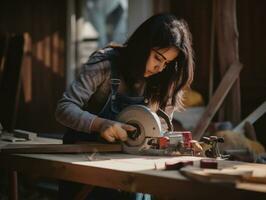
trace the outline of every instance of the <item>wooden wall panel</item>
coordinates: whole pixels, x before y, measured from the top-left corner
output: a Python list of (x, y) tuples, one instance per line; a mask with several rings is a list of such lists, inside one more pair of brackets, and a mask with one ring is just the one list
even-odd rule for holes
[(187, 21), (193, 36), (193, 45), (195, 53), (195, 75), (193, 84), (192, 88), (198, 91), (203, 95), (206, 103), (208, 97), (208, 88), (209, 76), (208, 72), (209, 64), (211, 29), (211, 23), (212, 7), (211, 0), (204, 0), (200, 1), (194, 0), (175, 0), (177, 1), (172, 0), (170, 8), (172, 13), (174, 13), (177, 17), (185, 19)]
[[(240, 62), (243, 63), (243, 69), (240, 75), (241, 101), (242, 119), (258, 107), (262, 102), (266, 100), (266, 52), (265, 48), (266, 44), (266, 14), (265, 16), (266, 1), (256, 0), (237, 0), (237, 19), (239, 34), (239, 50)], [(197, 90), (203, 95), (205, 100), (207, 100), (208, 94), (208, 73), (210, 49), (210, 40), (212, 0), (204, 0), (200, 1), (196, 0), (172, 0), (170, 8), (172, 13), (188, 21), (193, 37), (196, 63), (195, 74), (195, 79), (192, 88)], [(266, 115), (264, 115), (255, 125), (259, 141), (261, 141), (266, 147)], [(219, 66), (214, 65), (215, 69), (214, 80), (214, 88), (220, 80), (217, 67)], [(215, 53), (215, 64), (217, 64), (217, 53)]]
[(62, 0), (40, 0), (36, 1), (32, 0), (5, 0), (0, 2), (0, 31), (5, 32), (24, 33), (26, 38), (24, 52), (24, 57), (22, 67), (22, 88), (16, 128), (41, 132), (53, 132), (63, 130), (56, 122), (54, 116), (54, 112), (57, 102), (65, 88), (65, 58), (66, 14), (66, 1)]
[[(266, 1), (256, 0), (237, 0), (237, 15), (238, 19), (239, 39), (239, 43), (240, 61), (245, 65), (241, 73), (241, 85), (242, 117), (244, 118), (266, 100), (266, 32), (266, 14), (265, 16)], [(255, 126), (259, 141), (261, 141), (266, 147), (266, 113), (264, 116), (255, 123)]]

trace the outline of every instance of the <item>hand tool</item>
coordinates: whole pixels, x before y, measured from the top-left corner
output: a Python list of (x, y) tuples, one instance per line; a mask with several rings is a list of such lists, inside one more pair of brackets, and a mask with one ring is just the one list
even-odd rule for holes
[(224, 143), (224, 138), (215, 136), (211, 136), (209, 137), (204, 137), (203, 136), (202, 141), (205, 143), (209, 145), (211, 145), (211, 147), (205, 151), (205, 155), (208, 157), (214, 158), (221, 157), (223, 156), (220, 153), (220, 152), (219, 148), (218, 143)]

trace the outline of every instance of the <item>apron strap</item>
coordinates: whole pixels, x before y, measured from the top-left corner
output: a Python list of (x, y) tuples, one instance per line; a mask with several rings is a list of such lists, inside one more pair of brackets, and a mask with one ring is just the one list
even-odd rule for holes
[(121, 83), (121, 80), (117, 70), (116, 63), (114, 59), (111, 59), (111, 78), (110, 82), (111, 86), (111, 93), (110, 100), (111, 108), (114, 112), (116, 110), (115, 107), (115, 102), (119, 87)]
[(159, 108), (156, 113), (157, 113), (157, 115), (163, 118), (167, 124), (168, 128), (168, 131), (173, 131), (174, 130), (173, 125), (170, 118), (167, 114), (167, 113), (163, 111), (163, 110)]

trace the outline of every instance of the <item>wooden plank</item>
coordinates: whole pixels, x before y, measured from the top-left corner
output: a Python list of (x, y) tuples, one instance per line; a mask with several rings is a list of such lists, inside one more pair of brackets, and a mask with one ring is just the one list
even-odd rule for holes
[(14, 129), (13, 133), (15, 137), (20, 138), (25, 138), (27, 140), (33, 140), (37, 138), (37, 133), (32, 132), (24, 130), (18, 129)]
[(12, 200), (18, 200), (18, 187), (17, 172), (15, 171), (9, 171), (9, 198)]
[(209, 101), (210, 101), (213, 94), (213, 90), (214, 72), (214, 61), (215, 43), (215, 27), (216, 19), (215, 21), (216, 16), (215, 11), (216, 13), (216, 8), (215, 1), (212, 1), (212, 11), (211, 26), (211, 30), (210, 45), (210, 49), (209, 66), (209, 88), (208, 95)]
[(122, 148), (121, 144), (111, 144), (91, 143), (88, 143), (84, 144), (10, 144), (5, 146), (1, 149), (0, 150), (1, 153), (10, 154), (17, 154), (21, 153), (25, 154), (44, 153), (87, 153), (92, 152), (90, 153), (97, 152), (121, 152)]
[(238, 132), (242, 134), (244, 133), (244, 126), (246, 122), (248, 122), (252, 124), (258, 119), (265, 113), (266, 113), (266, 101), (264, 102), (255, 110), (250, 114), (238, 125), (233, 129), (233, 131)]
[(253, 183), (260, 184), (264, 184), (265, 186), (264, 191), (266, 194), (266, 169), (265, 165), (261, 164), (253, 165), (249, 163), (241, 163), (237, 164), (229, 163), (229, 164), (224, 161), (219, 161), (218, 164), (218, 169), (203, 169), (197, 166), (192, 166), (186, 167), (181, 169), (181, 173), (186, 176), (193, 179), (203, 182), (212, 182), (229, 183), (236, 184), (239, 182)]
[(89, 193), (93, 190), (94, 186), (88, 185), (84, 185), (80, 191), (78, 192), (74, 198), (74, 200), (85, 200)]
[(194, 130), (192, 131), (194, 139), (198, 140), (203, 136), (204, 132), (207, 128), (215, 114), (220, 107), (222, 103), (229, 91), (232, 86), (238, 77), (240, 72), (243, 66), (239, 63), (233, 63), (227, 71), (225, 75), (219, 85), (202, 116)]
[[(8, 136), (12, 136), (12, 133), (9, 133), (6, 132), (2, 133), (2, 134), (0, 138), (0, 149), (5, 146), (9, 144), (12, 145), (18, 145), (27, 144), (25, 145), (32, 144), (61, 144), (64, 142), (60, 139), (48, 138), (41, 137), (37, 137), (32, 140), (20, 141), (16, 143), (11, 143), (7, 141), (2, 140), (2, 138)], [(22, 139), (24, 138), (19, 138)]]
[[(219, 70), (222, 78), (226, 72), (233, 63), (239, 62), (239, 58), (238, 41), (239, 35), (237, 27), (237, 23), (236, 6), (237, 0), (216, 0), (212, 2), (216, 5), (216, 30), (218, 62)], [(240, 83), (239, 78), (237, 78), (227, 96), (223, 104), (219, 110), (218, 117), (220, 121), (230, 121), (234, 124), (239, 124), (241, 117), (241, 104), (240, 87)]]
[(196, 180), (202, 182), (214, 182), (236, 184), (236, 182), (241, 180), (243, 176), (248, 175), (252, 172), (248, 171), (239, 171), (232, 169), (228, 170), (214, 169), (203, 169), (192, 167), (187, 167), (182, 169), (181, 168), (181, 173), (187, 177), (193, 180)]
[(0, 116), (0, 120), (2, 124), (4, 129), (10, 132), (12, 132), (15, 126), (16, 120), (16, 116), (18, 112), (18, 106), (20, 94), (21, 76), (21, 66), (23, 55), (24, 37), (21, 33), (17, 35), (11, 35), (9, 39), (6, 57), (4, 64), (3, 74), (0, 87), (0, 110), (1, 108)]
[(0, 82), (1, 84), (2, 77), (2, 73), (4, 65), (4, 64), (6, 57), (8, 42), (8, 35), (6, 33), (0, 32)]

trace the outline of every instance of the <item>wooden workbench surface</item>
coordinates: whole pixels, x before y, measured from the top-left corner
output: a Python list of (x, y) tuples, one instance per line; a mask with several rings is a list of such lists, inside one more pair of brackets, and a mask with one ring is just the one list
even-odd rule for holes
[(0, 141), (0, 149), (8, 145), (17, 145), (26, 144), (24, 145), (29, 144), (62, 144), (62, 140), (60, 139), (47, 138), (41, 137), (37, 137), (35, 138), (33, 139), (35, 140), (22, 141), (16, 142), (12, 142), (1, 140)]
[[(240, 199), (254, 197), (263, 199), (266, 195), (266, 184), (244, 183), (228, 184), (193, 181), (185, 177), (178, 170), (168, 171), (163, 170), (165, 161), (173, 160), (180, 161), (193, 160), (196, 166), (201, 158), (185, 156), (181, 157), (166, 157), (144, 156), (138, 156), (125, 154), (111, 153), (98, 153), (94, 154), (30, 154), (8, 155), (0, 155), (0, 161), (2, 166), (26, 173), (40, 174), (46, 177), (68, 180), (99, 186), (121, 189), (126, 191), (151, 193), (159, 196), (180, 197), (186, 197), (186, 199), (198, 197), (207, 197), (210, 195), (217, 195), (218, 192), (223, 191), (219, 198), (229, 194), (236, 199)], [(219, 161), (219, 168), (227, 168), (248, 167), (266, 172), (266, 165), (248, 163), (224, 161)]]

